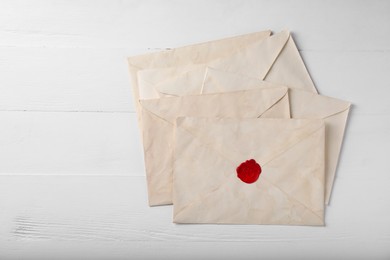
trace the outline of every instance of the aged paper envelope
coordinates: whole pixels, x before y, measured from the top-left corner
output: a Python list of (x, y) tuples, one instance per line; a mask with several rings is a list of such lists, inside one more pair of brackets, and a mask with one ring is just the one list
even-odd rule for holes
[(256, 224), (305, 225), (324, 225), (324, 151), (325, 129), (323, 120), (287, 119), (225, 119), (185, 117), (177, 119), (174, 151), (177, 156), (174, 163), (173, 185), (174, 223)]
[[(272, 33), (269, 30), (248, 34), (202, 43), (182, 47), (169, 50), (129, 57), (128, 61), (134, 100), (138, 116), (139, 125), (141, 128), (141, 113), (139, 104), (140, 94), (140, 87), (138, 84), (138, 78), (137, 74), (139, 70), (173, 67), (176, 66), (182, 66), (184, 67), (195, 64), (203, 64), (208, 62), (231, 54), (251, 44), (261, 41), (269, 36)], [(152, 94), (146, 97), (150, 98), (156, 98), (151, 91), (148, 91), (147, 86), (142, 87), (142, 93), (147, 93)], [(169, 72), (166, 76), (170, 76), (172, 72)]]
[[(326, 203), (329, 203), (330, 198), (336, 172), (338, 161), (343, 140), (344, 133), (351, 104), (345, 101), (305, 91), (293, 87), (289, 89), (290, 109), (292, 118), (310, 118), (314, 119), (319, 118), (324, 119), (326, 127), (326, 168), (325, 181), (326, 185), (325, 194)], [(241, 75), (229, 73), (212, 69), (208, 69), (204, 78), (203, 93), (209, 93), (233, 91), (248, 89), (256, 89), (264, 87), (271, 87), (271, 83), (252, 78)]]
[(304, 64), (296, 47), (291, 35), (288, 31), (283, 31), (265, 39), (252, 44), (228, 56), (219, 59), (213, 60), (205, 64), (200, 64), (149, 70), (142, 70), (138, 72), (138, 83), (143, 92), (141, 98), (147, 99), (150, 96), (155, 96), (159, 93), (167, 95), (172, 95), (181, 96), (200, 93), (204, 75), (207, 68), (208, 67), (228, 72), (237, 73), (290, 87), (290, 86), (317, 93), (316, 89)]
[[(172, 172), (173, 162), (176, 158), (173, 157), (173, 141), (174, 125), (176, 117), (185, 116), (236, 118), (249, 118), (266, 117), (289, 118), (288, 90), (285, 86), (280, 88), (258, 89), (225, 93), (210, 94), (179, 97), (174, 97), (146, 100), (141, 100), (143, 123), (143, 140), (149, 200), (151, 206), (168, 204), (172, 204)], [(193, 160), (198, 160), (195, 156)]]

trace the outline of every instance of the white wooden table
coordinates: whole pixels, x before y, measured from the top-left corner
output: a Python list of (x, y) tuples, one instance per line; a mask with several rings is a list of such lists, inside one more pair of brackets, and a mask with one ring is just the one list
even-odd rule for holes
[[(390, 72), (390, 1), (315, 1), (309, 0), (287, 1), (198, 0), (190, 1), (130, 1), (110, 0), (56, 1), (1, 0), (0, 5), (0, 259), (218, 259), (390, 259), (390, 85), (388, 79)], [(286, 28), (291, 30), (303, 57), (319, 90), (323, 94), (351, 101), (354, 105), (350, 117), (331, 204), (326, 211), (326, 227), (207, 225), (176, 225), (171, 222), (172, 207), (148, 208), (142, 151), (132, 99), (126, 57), (151, 51), (267, 29), (278, 31)]]

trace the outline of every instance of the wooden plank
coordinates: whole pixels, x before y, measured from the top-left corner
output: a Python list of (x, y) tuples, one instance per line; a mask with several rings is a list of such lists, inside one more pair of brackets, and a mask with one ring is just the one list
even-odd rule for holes
[(143, 156), (135, 113), (94, 113), (86, 112), (82, 113), (46, 112), (0, 112), (0, 174), (75, 174), (144, 175)]
[(125, 50), (119, 49), (102, 50), (94, 49), (69, 49), (47, 48), (19, 48), (9, 47), (0, 49), (0, 110), (37, 110), (60, 111), (114, 111), (125, 112), (134, 111), (132, 93), (127, 65)]
[[(227, 242), (219, 241), (211, 242), (173, 241), (169, 242), (159, 241), (136, 241), (132, 242), (124, 241), (114, 242), (80, 241), (76, 242), (62, 241), (39, 241), (21, 240), (16, 243), (11, 245), (7, 251), (0, 252), (0, 257), (9, 260), (24, 260), (35, 259), (39, 260), (54, 259), (62, 260), (85, 259), (111, 259), (115, 260), (132, 259), (153, 259), (170, 260), (191, 259), (198, 260), (205, 259), (215, 260), (226, 259), (292, 259), (296, 258), (303, 259), (327, 259), (328, 257), (332, 259), (374, 259), (387, 260), (389, 250), (385, 247), (389, 244), (381, 240), (374, 244), (369, 241), (368, 245), (364, 239), (351, 241), (350, 239), (344, 240), (343, 237), (338, 237), (331, 240), (318, 240), (314, 238), (303, 238), (299, 241), (293, 242), (282, 239), (277, 239), (263, 242), (263, 241), (242, 242), (242, 241)], [(11, 243), (6, 242), (7, 245)]]
[(320, 50), (389, 50), (390, 40), (387, 36), (390, 32), (389, 1), (384, 0), (368, 1), (361, 0), (331, 1), (322, 1), (300, 0), (292, 2), (287, 0), (271, 1), (246, 1), (236, 0), (227, 2), (223, 0), (211, 1), (204, 0), (193, 2), (168, 1), (164, 4), (160, 4), (156, 1), (106, 1), (108, 0), (72, 2), (42, 0), (32, 3), (27, 0), (2, 0), (0, 7), (0, 45), (5, 46), (105, 47), (126, 48), (130, 46), (145, 48), (173, 47), (191, 43), (205, 41), (233, 35), (267, 29), (281, 30), (289, 26), (294, 32), (301, 49)]
[[(0, 258), (7, 259), (30, 256), (44, 256), (45, 260), (56, 255), (63, 257), (79, 257), (85, 254), (88, 258), (105, 257), (111, 255), (115, 259), (127, 256), (154, 257), (158, 251), (162, 258), (192, 256), (201, 257), (210, 256), (211, 260), (222, 256), (229, 258), (242, 254), (249, 258), (261, 255), (265, 258), (284, 258), (298, 255), (313, 258), (319, 254), (336, 257), (343, 255), (376, 258), (388, 253), (389, 230), (384, 228), (387, 224), (390, 205), (384, 201), (390, 195), (387, 185), (390, 175), (381, 175), (367, 180), (357, 179), (350, 176), (342, 185), (347, 184), (349, 192), (340, 193), (326, 213), (327, 227), (262, 226), (250, 225), (179, 225), (171, 223), (172, 206), (165, 206), (149, 208), (147, 204), (144, 177), (122, 176), (0, 176), (0, 217), (2, 221), (0, 228)], [(375, 216), (375, 222), (370, 225), (363, 225), (367, 220), (367, 212)], [(377, 186), (368, 193), (360, 192), (363, 187)], [(207, 252), (198, 252), (198, 250), (208, 248)], [(229, 247), (234, 247), (234, 251), (227, 251)], [(373, 200), (379, 203), (368, 203)], [(362, 171), (354, 174), (364, 174)]]

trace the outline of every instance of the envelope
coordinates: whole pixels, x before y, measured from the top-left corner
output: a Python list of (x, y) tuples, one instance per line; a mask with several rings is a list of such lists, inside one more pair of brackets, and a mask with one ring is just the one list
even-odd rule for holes
[(225, 119), (184, 117), (177, 119), (175, 135), (175, 155), (173, 184), (174, 188), (173, 193), (174, 223), (241, 224), (315, 225), (324, 225), (324, 151), (325, 129), (323, 120), (285, 119)]
[[(279, 88), (258, 89), (225, 93), (199, 95), (180, 97), (173, 97), (148, 100), (141, 100), (143, 123), (143, 140), (145, 164), (148, 188), (149, 206), (172, 204), (172, 169), (174, 160), (173, 153), (173, 141), (174, 125), (176, 117), (183, 116), (238, 118), (251, 118), (264, 117), (289, 118), (288, 90), (284, 87)], [(192, 160), (197, 160), (196, 156)]]
[[(293, 87), (289, 89), (290, 109), (292, 118), (324, 119), (326, 127), (326, 139), (325, 143), (326, 165), (325, 181), (326, 185), (325, 194), (325, 200), (327, 204), (329, 203), (337, 167), (339, 157), (348, 116), (351, 104), (345, 101), (305, 91)], [(267, 87), (272, 87), (273, 84), (253, 78), (251, 78), (238, 74), (229, 73), (212, 69), (208, 69), (204, 78), (203, 93), (211, 93), (232, 91), (236, 91), (246, 89), (257, 89)]]
[(150, 91), (150, 93), (143, 94), (143, 98), (148, 98), (148, 95), (157, 95), (156, 93), (179, 96), (199, 94), (207, 67), (229, 72), (242, 74), (246, 76), (255, 78), (290, 87), (291, 86), (312, 92), (318, 93), (307, 70), (295, 44), (292, 37), (288, 31), (283, 31), (261, 41), (258, 41), (236, 52), (229, 56), (213, 60), (208, 63), (149, 70), (142, 70), (138, 72), (138, 83), (141, 89)]
[[(131, 78), (131, 82), (133, 90), (133, 95), (139, 122), (139, 126), (141, 126), (141, 113), (139, 103), (140, 95), (140, 90), (138, 82), (137, 72), (140, 70), (171, 67), (176, 66), (184, 66), (195, 64), (200, 64), (207, 63), (208, 61), (223, 57), (244, 47), (250, 44), (261, 41), (269, 36), (271, 32), (269, 30), (227, 38), (219, 40), (206, 42), (178, 48), (157, 52), (130, 57), (128, 59), (129, 70)], [(146, 86), (144, 86), (141, 93), (152, 93), (152, 95), (146, 96), (148, 98), (157, 98), (158, 96), (153, 96), (153, 92), (147, 90)], [(171, 74), (165, 75), (170, 76)]]

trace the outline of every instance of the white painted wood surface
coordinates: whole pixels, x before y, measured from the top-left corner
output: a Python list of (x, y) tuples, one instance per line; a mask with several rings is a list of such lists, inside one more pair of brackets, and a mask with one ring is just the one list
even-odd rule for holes
[[(0, 259), (238, 259), (390, 259), (390, 167), (388, 162), (390, 139), (390, 85), (387, 81), (390, 65), (390, 1), (286, 1), (201, 0), (197, 1), (125, 1), (113, 0), (56, 1), (1, 0), (0, 5)], [(323, 94), (351, 101), (354, 105), (350, 118), (331, 204), (326, 211), (326, 227), (248, 226), (222, 225), (176, 225), (171, 223), (171, 207), (148, 208), (141, 146), (136, 122), (126, 61), (126, 56), (271, 28), (275, 31), (287, 28), (292, 31), (302, 55), (319, 90)]]

